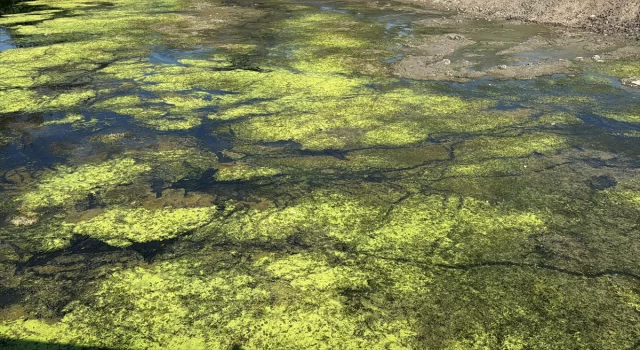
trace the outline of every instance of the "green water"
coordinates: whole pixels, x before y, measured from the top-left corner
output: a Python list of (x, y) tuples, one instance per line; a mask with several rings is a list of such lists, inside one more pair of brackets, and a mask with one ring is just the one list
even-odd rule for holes
[[(110, 348), (124, 349), (637, 349), (640, 345), (640, 92), (622, 85), (619, 79), (640, 74), (638, 61), (567, 62), (558, 73), (527, 80), (496, 79), (489, 70), (497, 65), (523, 66), (588, 54), (572, 46), (525, 50), (507, 55), (500, 52), (536, 36), (552, 37), (552, 29), (534, 25), (480, 21), (449, 25), (425, 25), (423, 20), (451, 20), (453, 14), (394, 3), (354, 1), (113, 1), (39, 0), (25, 3), (26, 12), (0, 18), (0, 332), (0, 347), (10, 349)], [(474, 60), (463, 68), (488, 75), (474, 79), (417, 80), (397, 76), (397, 64), (435, 46), (448, 33), (462, 33), (471, 42), (433, 59)]]

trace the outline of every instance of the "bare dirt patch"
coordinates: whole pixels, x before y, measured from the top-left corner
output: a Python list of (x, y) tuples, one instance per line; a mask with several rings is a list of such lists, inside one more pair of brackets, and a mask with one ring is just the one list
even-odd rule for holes
[(531, 21), (539, 23), (556, 24), (572, 27), (578, 27), (608, 34), (620, 33), (638, 38), (640, 37), (640, 2), (628, 0), (499, 0), (424, 0), (430, 3), (441, 5), (463, 12), (477, 14), (484, 16)]

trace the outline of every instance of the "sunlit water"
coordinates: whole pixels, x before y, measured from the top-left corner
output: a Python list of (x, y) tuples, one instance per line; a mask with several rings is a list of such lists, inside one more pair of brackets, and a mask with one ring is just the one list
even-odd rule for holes
[[(640, 119), (638, 90), (623, 86), (619, 78), (639, 71), (635, 62), (571, 62), (566, 71), (525, 80), (495, 78), (490, 71), (497, 66), (526, 66), (591, 54), (579, 45), (503, 52), (534, 37), (552, 38), (552, 30), (538, 25), (454, 20), (450, 13), (385, 2), (294, 1), (240, 2), (60, 2), (31, 2), (34, 11), (0, 18), (0, 182), (0, 344), (7, 348), (69, 344), (120, 349), (403, 349), (633, 349), (640, 342), (640, 177)], [(418, 56), (434, 56), (429, 60), (472, 61), (460, 69), (487, 73), (471, 79), (415, 80), (397, 73), (397, 63)], [(450, 40), (465, 44), (433, 53), (436, 45), (451, 45)]]

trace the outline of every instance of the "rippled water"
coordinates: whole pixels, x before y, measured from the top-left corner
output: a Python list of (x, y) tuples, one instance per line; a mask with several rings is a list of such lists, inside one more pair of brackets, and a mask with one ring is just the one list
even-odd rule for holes
[(630, 52), (634, 46), (616, 39), (594, 39), (588, 34), (566, 34), (539, 25), (468, 20), (443, 11), (387, 2), (342, 1), (137, 1), (92, 2), (59, 0), (27, 2), (32, 11), (0, 18), (0, 229), (0, 344), (6, 348), (58, 348), (56, 344), (119, 349), (401, 349), (635, 349), (640, 341), (640, 177), (640, 92), (623, 85), (619, 79), (640, 74), (640, 64), (632, 58), (595, 62), (590, 55), (603, 52)]

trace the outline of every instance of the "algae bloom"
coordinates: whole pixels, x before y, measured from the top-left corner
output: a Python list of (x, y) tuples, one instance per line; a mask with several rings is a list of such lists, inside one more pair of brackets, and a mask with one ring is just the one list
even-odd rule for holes
[[(13, 349), (103, 348), (108, 349), (444, 349), (636, 349), (640, 338), (640, 122), (638, 90), (620, 80), (639, 75), (637, 43), (591, 37), (530, 24), (496, 21), (471, 21), (440, 9), (398, 3), (277, 0), (259, 3), (193, 0), (131, 1), (38, 0), (21, 3), (14, 13), (0, 18), (0, 348)], [(567, 54), (611, 49), (605, 61), (566, 61)]]

